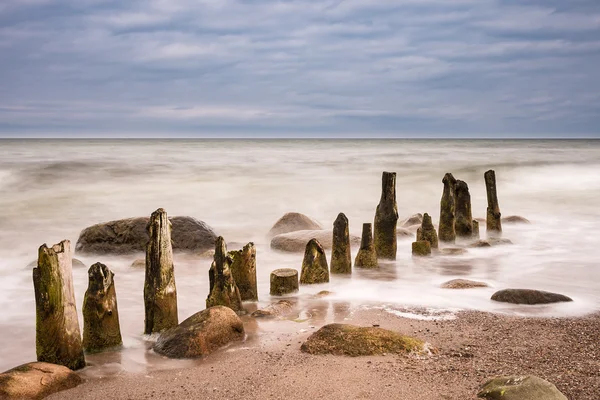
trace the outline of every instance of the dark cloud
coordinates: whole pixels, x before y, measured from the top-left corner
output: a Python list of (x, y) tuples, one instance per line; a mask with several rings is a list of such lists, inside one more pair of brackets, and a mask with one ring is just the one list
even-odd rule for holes
[(64, 134), (119, 135), (161, 134), (196, 135), (368, 135), (394, 136), (561, 135), (598, 136), (600, 122), (600, 8), (596, 1), (522, 0), (334, 0), (330, 1), (156, 0), (4, 0), (0, 6), (0, 135)]

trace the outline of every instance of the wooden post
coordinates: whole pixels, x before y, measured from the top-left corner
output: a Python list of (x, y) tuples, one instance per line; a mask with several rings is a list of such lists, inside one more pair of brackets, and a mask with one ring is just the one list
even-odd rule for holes
[(234, 251), (230, 251), (229, 254), (233, 261), (231, 265), (231, 273), (240, 293), (241, 301), (257, 301), (258, 299), (256, 268), (256, 248), (252, 242), (244, 246), (242, 250)]
[(344, 213), (340, 213), (336, 219), (333, 225), (332, 255), (331, 262), (331, 274), (351, 274), (352, 268), (351, 250), (349, 232), (349, 223), (347, 218)]
[(378, 268), (378, 264), (376, 250), (373, 242), (372, 229), (372, 223), (364, 223), (362, 230), (361, 245), (358, 253), (355, 259), (355, 268)]
[(487, 199), (488, 203), (486, 220), (487, 234), (489, 236), (500, 236), (502, 232), (501, 217), (501, 213), (499, 207), (497, 195), (495, 171), (489, 170), (484, 175), (486, 185)]
[(244, 312), (240, 292), (231, 273), (231, 265), (233, 261), (228, 255), (225, 241), (223, 237), (219, 236), (216, 241), (214, 260), (209, 271), (209, 282), (213, 281), (210, 285), (210, 292), (206, 301), (206, 308), (220, 305), (228, 307), (239, 313)]
[(456, 183), (455, 192), (456, 197), (455, 212), (456, 219), (455, 222), (455, 226), (456, 236), (465, 239), (471, 239), (473, 236), (472, 212), (471, 205), (471, 199), (468, 186), (466, 182), (458, 180)]
[(329, 271), (325, 253), (323, 248), (317, 239), (311, 239), (306, 246), (301, 272), (300, 281), (301, 284), (310, 284), (325, 283), (329, 282)]
[(455, 225), (455, 190), (456, 180), (451, 173), (446, 173), (442, 181), (444, 185), (443, 193), (440, 204), (440, 219), (438, 232), (440, 241), (448, 243), (454, 243), (456, 238)]
[(377, 257), (384, 259), (396, 260), (397, 248), (397, 235), (396, 230), (397, 226), (398, 214), (396, 199), (396, 172), (383, 172), (382, 179), (382, 192), (380, 201), (377, 207), (374, 223), (374, 240)]

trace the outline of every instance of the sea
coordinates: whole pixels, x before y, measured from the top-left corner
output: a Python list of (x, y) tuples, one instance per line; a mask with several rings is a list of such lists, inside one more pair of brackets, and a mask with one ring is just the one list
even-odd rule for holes
[[(513, 244), (483, 248), (469, 248), (465, 255), (414, 259), (411, 254), (412, 237), (399, 237), (396, 261), (382, 263), (379, 271), (356, 271), (348, 278), (333, 276), (329, 284), (302, 286), (295, 298), (306, 301), (322, 290), (331, 292), (323, 321), (333, 320), (337, 304), (348, 304), (350, 310), (369, 306), (408, 318), (452, 318), (463, 309), (522, 316), (562, 318), (600, 311), (600, 140), (101, 140), (0, 140), (0, 330), (4, 344), (0, 352), (0, 371), (35, 359), (35, 305), (32, 276), (39, 246), (70, 240), (73, 251), (81, 229), (94, 224), (128, 217), (149, 216), (155, 209), (164, 208), (170, 216), (191, 216), (204, 221), (230, 243), (256, 243), (259, 302), (250, 307), (265, 307), (273, 301), (269, 294), (269, 273), (276, 268), (301, 268), (303, 254), (272, 251), (267, 233), (273, 224), (287, 212), (299, 212), (312, 217), (329, 230), (340, 211), (348, 216), (351, 233), (360, 237), (363, 222), (372, 222), (381, 193), (382, 171), (396, 172), (397, 199), (400, 221), (417, 213), (430, 213), (437, 228), (445, 172), (469, 184), (474, 218), (486, 218), (485, 170), (496, 170), (499, 204), (503, 216), (523, 216), (530, 224), (504, 224), (503, 236)], [(87, 266), (102, 261), (114, 271), (124, 349), (109, 356), (90, 357), (91, 375), (107, 376), (125, 371), (145, 372), (154, 365), (165, 366), (149, 349), (152, 338), (142, 336), (144, 321), (143, 296), (144, 270), (130, 267), (137, 256), (114, 257), (106, 255), (88, 256), (73, 254)], [(180, 321), (205, 308), (211, 259), (175, 255), (175, 271)], [(491, 301), (491, 294), (503, 288), (541, 289), (569, 295), (574, 302), (547, 306), (515, 306)], [(73, 275), (80, 325), (83, 330), (81, 308), (88, 281), (86, 268), (74, 268)], [(457, 278), (488, 282), (489, 288), (458, 290), (440, 289), (442, 282)], [(303, 313), (310, 325), (310, 306)], [(483, 222), (480, 236), (487, 236)], [(267, 329), (277, 330), (277, 322)]]

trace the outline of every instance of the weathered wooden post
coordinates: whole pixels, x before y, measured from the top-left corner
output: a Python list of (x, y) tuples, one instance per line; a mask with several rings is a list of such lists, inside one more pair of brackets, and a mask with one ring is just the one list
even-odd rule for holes
[(382, 179), (382, 192), (380, 201), (377, 207), (374, 223), (374, 240), (377, 257), (384, 259), (396, 260), (397, 248), (397, 235), (396, 230), (397, 226), (398, 214), (396, 199), (396, 172), (383, 172)]
[(144, 293), (145, 311), (145, 334), (157, 333), (178, 325), (177, 295), (174, 272), (171, 237), (171, 224), (164, 209), (160, 208), (151, 214), (147, 227), (149, 239), (147, 246)]
[(502, 232), (501, 217), (501, 213), (499, 207), (497, 195), (495, 171), (489, 170), (484, 175), (486, 185), (487, 199), (488, 203), (486, 220), (487, 236), (500, 236)]
[(378, 268), (378, 264), (376, 250), (373, 242), (372, 229), (372, 223), (364, 223), (362, 230), (361, 245), (358, 253), (355, 259), (355, 268)]
[(256, 249), (253, 242), (251, 242), (244, 246), (242, 250), (232, 251), (228, 253), (233, 261), (230, 268), (233, 279), (238, 288), (240, 295), (242, 301), (257, 301), (258, 299), (256, 267)]
[(298, 271), (294, 269), (288, 268), (273, 270), (270, 275), (270, 295), (275, 296), (279, 296), (291, 293), (295, 293), (299, 290), (298, 275)]
[(423, 220), (421, 227), (418, 228), (417, 233), (417, 241), (429, 241), (431, 249), (438, 249), (438, 236), (436, 231), (432, 223), (432, 219), (428, 213), (424, 213)]
[(348, 220), (344, 213), (340, 213), (335, 221), (333, 225), (333, 242), (331, 264), (331, 274), (351, 274), (352, 270), (352, 264), (349, 231), (349, 225)]
[(206, 308), (220, 305), (228, 307), (239, 313), (244, 312), (240, 292), (231, 273), (231, 265), (233, 261), (227, 252), (226, 244), (224, 238), (220, 236), (216, 239), (214, 260), (209, 271), (209, 277), (210, 291), (206, 301)]
[(412, 243), (412, 255), (418, 257), (422, 257), (431, 255), (431, 247), (430, 242), (426, 241), (417, 241)]
[(317, 239), (312, 239), (307, 243), (302, 266), (300, 280), (300, 284), (310, 284), (325, 283), (329, 282), (329, 271), (325, 253), (323, 248)]
[(116, 292), (114, 282), (114, 274), (106, 265), (99, 263), (95, 263), (89, 268), (88, 273), (89, 282), (87, 290), (85, 294), (83, 306), (84, 327), (83, 334), (83, 347), (86, 352), (97, 352), (122, 345), (122, 338), (120, 328)]
[(456, 197), (455, 212), (456, 217), (455, 224), (456, 236), (465, 239), (471, 239), (473, 236), (473, 222), (471, 206), (471, 200), (468, 186), (466, 182), (457, 179), (455, 190)]
[(36, 306), (36, 352), (38, 361), (62, 365), (74, 370), (85, 368), (85, 359), (81, 340), (81, 336), (76, 307), (72, 276), (72, 264), (70, 243), (67, 239), (49, 248), (44, 244), (39, 248), (37, 267), (33, 268), (33, 278)]
[(472, 221), (473, 231), (473, 239), (480, 239), (480, 234), (479, 221), (475, 220)]
[(444, 185), (443, 193), (440, 204), (440, 219), (438, 232), (440, 241), (448, 243), (454, 243), (456, 238), (455, 223), (455, 190), (456, 180), (451, 173), (446, 173), (442, 181)]

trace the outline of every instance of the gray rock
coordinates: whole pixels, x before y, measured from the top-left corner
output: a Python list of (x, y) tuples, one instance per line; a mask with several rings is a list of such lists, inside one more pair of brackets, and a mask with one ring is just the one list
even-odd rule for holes
[[(271, 249), (288, 252), (295, 252), (299, 253), (305, 251), (306, 245), (311, 239), (317, 239), (324, 249), (331, 250), (333, 245), (333, 230), (302, 230), (279, 235), (272, 238), (270, 245)], [(350, 242), (351, 246), (360, 246), (360, 238), (354, 235), (350, 235)]]
[(407, 218), (400, 223), (399, 224), (401, 227), (406, 228), (416, 225), (421, 225), (423, 221), (423, 214), (419, 213), (417, 213)]
[(503, 224), (530, 224), (531, 222), (527, 219), (523, 217), (514, 215), (515, 216), (511, 216), (503, 217), (501, 220)]
[(294, 212), (290, 212), (281, 217), (273, 226), (269, 232), (267, 237), (273, 237), (278, 235), (296, 231), (309, 230), (320, 230), (324, 228), (319, 222), (303, 214)]
[(527, 289), (505, 289), (497, 292), (492, 295), (491, 299), (495, 301), (516, 304), (525, 304), (530, 305), (555, 303), (560, 302), (571, 302), (572, 299), (561, 294), (554, 293), (543, 291)]

